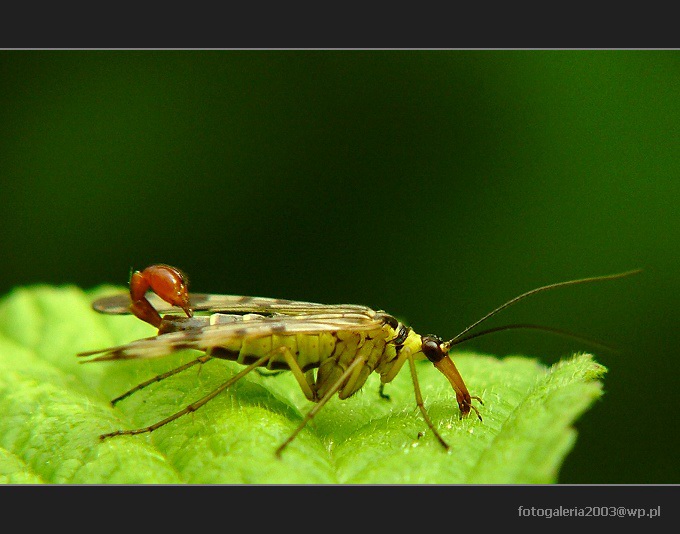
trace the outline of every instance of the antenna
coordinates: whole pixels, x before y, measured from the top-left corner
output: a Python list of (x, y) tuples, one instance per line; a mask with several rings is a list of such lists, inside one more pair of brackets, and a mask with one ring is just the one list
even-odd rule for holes
[[(616, 274), (585, 278), (556, 283), (536, 288), (520, 295), (508, 301), (490, 312), (466, 328), (452, 339), (442, 344), (442, 350), (447, 351), (455, 344), (461, 343), (460, 339), (468, 332), (497, 313), (525, 298), (540, 292), (567, 286), (587, 283), (618, 279), (640, 273), (643, 269), (636, 269)], [(548, 327), (537, 327), (544, 330), (552, 330)], [(500, 328), (487, 331), (487, 333), (498, 330), (507, 328)], [(478, 337), (481, 333), (475, 336), (465, 338), (464, 341), (473, 337)], [(537, 328), (533, 324), (530, 328)], [(510, 326), (515, 328), (518, 326)]]
[(606, 349), (613, 352), (619, 352), (619, 349), (595, 339), (564, 330), (540, 325), (530, 324), (512, 324), (490, 328), (479, 332), (468, 334), (457, 339), (449, 346), (459, 345), (472, 339), (496, 332), (514, 329), (531, 329), (543, 331), (579, 340), (598, 347)]

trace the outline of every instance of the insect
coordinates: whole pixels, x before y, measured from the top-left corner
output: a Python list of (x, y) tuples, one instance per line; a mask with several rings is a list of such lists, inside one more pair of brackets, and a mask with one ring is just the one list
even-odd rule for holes
[(99, 299), (92, 304), (96, 311), (108, 314), (132, 314), (158, 329), (158, 335), (114, 347), (80, 353), (81, 357), (97, 356), (87, 361), (100, 361), (157, 358), (185, 349), (196, 349), (205, 353), (192, 361), (141, 383), (111, 401), (114, 405), (137, 391), (196, 365), (217, 358), (237, 361), (245, 367), (207, 395), (168, 417), (146, 427), (130, 430), (119, 430), (101, 435), (100, 439), (150, 432), (198, 409), (256, 368), (291, 371), (306, 398), (315, 403), (292, 433), (275, 451), (277, 457), (334, 395), (344, 400), (361, 389), (372, 372), (380, 374), (381, 385), (391, 382), (407, 362), (412, 378), (416, 404), (432, 433), (445, 449), (450, 448), (431, 420), (423, 402), (414, 361), (427, 358), (448, 380), (453, 388), (461, 418), (473, 411), (481, 422), (483, 417), (473, 401), (483, 404), (479, 396), (471, 395), (449, 354), (452, 347), (470, 339), (501, 330), (524, 328), (542, 330), (590, 340), (558, 329), (532, 324), (511, 324), (473, 333), (469, 332), (500, 311), (525, 298), (540, 292), (566, 286), (621, 278), (640, 272), (635, 270), (617, 274), (567, 281), (539, 287), (515, 297), (490, 312), (446, 342), (436, 335), (420, 335), (388, 313), (359, 305), (332, 305), (258, 297), (189, 293), (187, 276), (174, 266), (159, 264), (131, 274), (128, 295), (116, 295)]

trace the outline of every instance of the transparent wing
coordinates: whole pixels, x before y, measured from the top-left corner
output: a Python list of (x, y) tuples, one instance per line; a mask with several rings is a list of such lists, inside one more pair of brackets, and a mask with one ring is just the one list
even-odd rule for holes
[(148, 338), (137, 340), (124, 345), (80, 353), (81, 357), (101, 355), (88, 361), (95, 361), (129, 359), (144, 359), (161, 357), (180, 350), (191, 349), (206, 351), (211, 348), (226, 345), (239, 339), (251, 339), (276, 335), (313, 334), (343, 330), (364, 331), (379, 328), (383, 325), (384, 316), (376, 315), (372, 317), (362, 313), (342, 312), (288, 316), (284, 315), (238, 318), (226, 324), (214, 324), (186, 330), (171, 332)]
[[(373, 315), (374, 311), (365, 306), (348, 304), (336, 305), (328, 305), (308, 302), (269, 298), (229, 295), (191, 293), (190, 298), (191, 305), (194, 311), (217, 313), (247, 313), (280, 314), (290, 315), (343, 312), (352, 312), (369, 315)], [(130, 296), (125, 293), (97, 299), (92, 306), (98, 312), (108, 314), (129, 314)], [(146, 297), (159, 313), (183, 313), (181, 309), (171, 306), (154, 294), (150, 294)]]

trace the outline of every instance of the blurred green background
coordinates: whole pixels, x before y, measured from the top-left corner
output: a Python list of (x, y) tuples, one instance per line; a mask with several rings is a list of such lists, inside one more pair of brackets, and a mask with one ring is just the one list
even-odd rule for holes
[(527, 300), (489, 321), (489, 326), (528, 321), (571, 330), (621, 346), (619, 354), (598, 350), (575, 341), (537, 332), (507, 332), (476, 339), (467, 348), (497, 355), (526, 354), (549, 365), (576, 350), (590, 350), (609, 368), (603, 398), (578, 423), (579, 438), (559, 477), (562, 483), (678, 483), (678, 339), (680, 231), (680, 54), (676, 51), (4, 51), (0, 53), (0, 252), (0, 295), (17, 285), (75, 283), (87, 289), (101, 283), (126, 284), (129, 270), (160, 261), (177, 265), (190, 274), (193, 290), (371, 305), (408, 320), (416, 331), (450, 337), (504, 301), (534, 287), (553, 282), (644, 267), (644, 274), (620, 281), (562, 289)]

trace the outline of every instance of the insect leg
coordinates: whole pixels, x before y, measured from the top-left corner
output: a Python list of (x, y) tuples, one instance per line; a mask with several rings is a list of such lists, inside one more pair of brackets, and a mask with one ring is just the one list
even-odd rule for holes
[(104, 439), (115, 436), (122, 435), (133, 435), (142, 433), (151, 432), (184, 415), (195, 411), (204, 405), (230, 386), (242, 378), (251, 371), (265, 363), (271, 356), (271, 354), (267, 354), (246, 367), (206, 396), (180, 410), (164, 419), (146, 427), (132, 430), (120, 430), (106, 434), (100, 435), (100, 439)]
[(414, 390), (416, 398), (416, 403), (422, 414), (427, 424), (443, 447), (448, 451), (449, 446), (437, 431), (428, 414), (425, 408), (419, 385), (417, 375), (414, 359), (410, 351), (408, 351), (407, 355), (414, 387)]
[(411, 350), (405, 348), (400, 351), (398, 358), (391, 367), (388, 373), (384, 375), (381, 375), (381, 383), (385, 384), (391, 382), (397, 375), (400, 371), (406, 361), (409, 356), (410, 358)]
[(181, 366), (162, 374), (160, 374), (146, 381), (139, 384), (126, 392), (111, 400), (112, 406), (136, 392), (146, 387), (187, 369), (197, 364), (202, 364), (210, 360), (212, 357), (206, 354)]
[(258, 368), (255, 370), (260, 376), (267, 377), (271, 377), (280, 375), (286, 371), (284, 370), (271, 370)]
[(394, 364), (391, 367), (388, 373), (381, 375), (381, 381), (378, 392), (380, 397), (386, 400), (390, 400), (391, 398), (389, 394), (384, 393), (384, 388), (385, 384), (391, 382), (397, 375), (403, 366), (406, 360), (410, 355), (410, 350), (406, 349), (402, 349), (400, 352), (398, 357)]
[(313, 388), (312, 390), (313, 384), (308, 381), (308, 376), (302, 370), (294, 357), (290, 348), (282, 345), (278, 350), (281, 352), (289, 368), (292, 372), (303, 392), (308, 400), (313, 401), (318, 400), (315, 390)]
[(351, 375), (355, 368), (365, 363), (367, 357), (358, 357), (353, 361), (336, 381), (328, 390), (320, 400), (311, 408), (297, 428), (293, 432), (286, 440), (283, 444), (278, 447), (275, 453), (277, 457), (280, 457), (282, 452), (288, 444), (290, 444), (293, 440), (306, 425), (342, 386), (345, 380)]
[(365, 370), (365, 365), (373, 347), (373, 343), (366, 341), (357, 353), (356, 359), (362, 359), (363, 363), (356, 367), (354, 371), (342, 388), (338, 394), (340, 399), (346, 399), (360, 389), (368, 376), (366, 373), (362, 378), (362, 371)]

